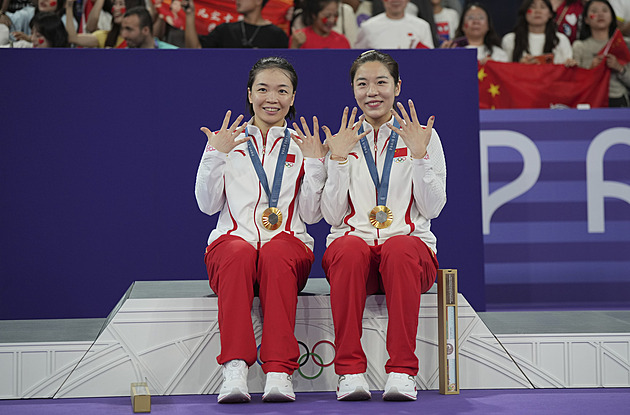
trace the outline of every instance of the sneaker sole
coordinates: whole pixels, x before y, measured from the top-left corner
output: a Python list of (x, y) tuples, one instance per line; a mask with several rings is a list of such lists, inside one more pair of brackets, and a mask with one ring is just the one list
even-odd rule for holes
[(238, 388), (234, 388), (231, 392), (223, 396), (219, 395), (218, 400), (217, 398), (218, 403), (245, 403), (251, 401), (251, 396), (247, 393), (242, 391)]
[(371, 392), (367, 391), (361, 387), (358, 387), (352, 392), (341, 396), (337, 395), (337, 401), (352, 401), (371, 400)]
[(288, 395), (283, 393), (279, 391), (277, 387), (274, 387), (268, 392), (263, 395), (262, 400), (264, 402), (291, 402), (295, 401), (295, 395)]
[(403, 393), (398, 391), (396, 387), (392, 387), (389, 391), (383, 394), (383, 400), (390, 401), (413, 401), (417, 400), (417, 395)]

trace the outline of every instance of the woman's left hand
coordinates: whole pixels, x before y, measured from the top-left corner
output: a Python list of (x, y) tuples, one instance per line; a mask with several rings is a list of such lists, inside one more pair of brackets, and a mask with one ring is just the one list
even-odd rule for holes
[(617, 71), (615, 72), (620, 72), (623, 70), (623, 66), (618, 60), (616, 56), (611, 54), (607, 54), (605, 60), (606, 58), (606, 65), (612, 70)]
[(390, 123), (387, 123), (387, 126), (398, 134), (403, 140), (406, 145), (410, 150), (412, 158), (422, 158), (426, 155), (428, 146), (432, 133), (432, 129), (435, 117), (433, 115), (428, 119), (426, 127), (422, 126), (419, 121), (412, 99), (408, 100), (410, 116), (406, 111), (402, 103), (398, 102), (397, 105), (403, 118), (393, 109), (391, 111), (400, 125), (400, 129), (395, 127)]
[(321, 142), (319, 135), (319, 128), (317, 116), (313, 116), (313, 133), (312, 135), (304, 117), (299, 117), (302, 125), (302, 131), (294, 121), (293, 126), (297, 133), (297, 137), (292, 133), (292, 137), (302, 152), (303, 156), (306, 158), (324, 158), (328, 152), (328, 147)]

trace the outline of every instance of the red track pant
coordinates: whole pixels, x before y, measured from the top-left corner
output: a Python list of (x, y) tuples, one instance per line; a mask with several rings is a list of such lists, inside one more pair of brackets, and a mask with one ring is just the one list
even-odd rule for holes
[(299, 348), (294, 332), (297, 299), (297, 295), (305, 286), (314, 258), (312, 251), (300, 240), (286, 233), (280, 233), (258, 250), (240, 237), (224, 235), (213, 242), (206, 250), (205, 259), (211, 288), (218, 296), (218, 315), (221, 345), (221, 352), (217, 359), (219, 365), (234, 359), (244, 359), (250, 367), (257, 361), (257, 349), (251, 316), (251, 309), (255, 292), (258, 290), (264, 318), (260, 354), (263, 372), (282, 372), (290, 374), (298, 368)]
[(327, 248), (323, 258), (323, 267), (331, 287), (331, 304), (334, 326), (336, 350), (335, 371), (338, 375), (364, 373), (367, 368), (367, 360), (361, 344), (363, 314), (367, 295), (385, 292), (388, 313), (388, 325), (386, 343), (389, 358), (385, 367), (387, 373), (394, 372), (404, 373), (414, 376), (418, 373), (418, 359), (415, 353), (419, 311), (421, 294), (429, 290), (435, 280), (438, 264), (434, 254), (422, 240), (416, 237), (402, 235), (389, 238), (383, 245), (370, 246), (363, 240), (355, 236), (344, 236), (337, 239)]

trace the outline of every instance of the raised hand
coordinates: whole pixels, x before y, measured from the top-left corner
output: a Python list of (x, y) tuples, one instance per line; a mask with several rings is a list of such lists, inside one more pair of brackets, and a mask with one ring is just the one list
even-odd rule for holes
[(402, 103), (398, 102), (397, 105), (402, 115), (402, 118), (393, 108), (391, 111), (400, 125), (400, 129), (395, 127), (390, 123), (387, 123), (387, 126), (398, 134), (403, 140), (406, 146), (410, 149), (412, 158), (422, 158), (426, 155), (429, 142), (431, 137), (433, 124), (435, 117), (431, 116), (427, 122), (426, 127), (422, 126), (418, 119), (416, 110), (413, 101), (408, 99), (410, 116), (406, 111)]
[(294, 121), (293, 126), (298, 135), (296, 136), (292, 134), (292, 138), (296, 143), (302, 152), (303, 156), (306, 158), (320, 158), (325, 157), (328, 151), (328, 146), (323, 144), (322, 143), (319, 136), (319, 126), (317, 117), (313, 115), (313, 133), (312, 135), (304, 117), (299, 117), (302, 125), (302, 131)]
[(355, 125), (355, 119), (357, 112), (357, 107), (353, 108), (350, 116), (348, 119), (348, 106), (344, 110), (342, 117), (341, 125), (338, 133), (333, 135), (327, 126), (323, 126), (322, 129), (325, 132), (326, 136), (325, 144), (328, 145), (331, 155), (331, 160), (345, 160), (350, 152), (359, 140), (368, 134), (371, 130), (365, 131), (359, 135), (358, 132), (365, 118), (365, 114), (360, 116), (357, 123)]
[(221, 128), (217, 131), (213, 132), (206, 127), (201, 127), (201, 131), (205, 133), (208, 139), (208, 144), (220, 152), (227, 154), (240, 144), (249, 140), (249, 136), (240, 139), (236, 139), (243, 131), (246, 127), (247, 123), (239, 125), (243, 119), (243, 115), (239, 115), (233, 123), (229, 126), (231, 115), (231, 111), (228, 110), (224, 118)]

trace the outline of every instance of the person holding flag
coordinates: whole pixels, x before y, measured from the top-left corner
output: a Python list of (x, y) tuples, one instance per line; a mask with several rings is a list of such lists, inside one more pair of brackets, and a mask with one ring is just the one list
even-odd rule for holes
[(589, 69), (597, 67), (604, 62), (611, 72), (609, 84), (609, 107), (630, 107), (630, 52), (621, 33), (617, 28), (615, 12), (608, 0), (591, 0), (586, 4), (582, 17), (584, 23), (579, 34), (579, 39), (573, 43), (573, 56), (578, 66)]
[(415, 378), (418, 372), (418, 358), (415, 354), (420, 298), (434, 283), (438, 266), (435, 235), (430, 230), (430, 221), (439, 215), (446, 202), (446, 165), (440, 138), (433, 128), (434, 116), (430, 117), (426, 125), (421, 125), (413, 100), (408, 100), (408, 111), (403, 104), (395, 102), (401, 91), (398, 63), (389, 55), (373, 49), (361, 54), (353, 63), (349, 73), (356, 103), (363, 113), (355, 124), (357, 110), (345, 108), (338, 133), (333, 135), (328, 127), (323, 127), (330, 151), (327, 161), (328, 176), (321, 200), (322, 214), (331, 227), (322, 264), (330, 285), (330, 297), (335, 335), (335, 371), (339, 376), (337, 400), (362, 400), (372, 398), (364, 373), (367, 368), (367, 360), (361, 344), (363, 314), (367, 295), (385, 292), (388, 312), (388, 324), (386, 346), (390, 357), (385, 367), (388, 377), (383, 396), (384, 400), (417, 400)]
[(250, 71), (247, 87), (247, 101), (252, 118), (241, 125), (243, 114), (231, 120), (232, 111), (227, 111), (220, 128), (214, 132), (205, 127), (201, 128), (208, 140), (197, 173), (195, 193), (200, 210), (209, 215), (219, 214), (216, 228), (210, 233), (205, 259), (211, 289), (218, 295), (218, 315), (221, 349), (217, 362), (223, 366), (223, 383), (218, 396), (218, 403), (245, 402), (251, 400), (247, 384), (248, 367), (257, 362), (257, 348), (251, 316), (252, 303), (255, 293), (259, 294), (264, 318), (260, 348), (260, 359), (267, 377), (262, 401), (295, 401), (291, 375), (298, 368), (299, 348), (294, 332), (297, 295), (305, 286), (313, 260), (314, 240), (307, 232), (305, 223), (316, 223), (321, 219), (320, 198), (326, 178), (324, 159), (328, 149), (320, 142), (318, 120), (314, 117), (312, 135), (305, 119), (301, 118), (302, 129), (293, 123), (294, 130), (289, 128), (285, 119), (295, 115), (294, 102), (298, 78), (293, 66), (284, 58), (268, 57), (257, 61)]

